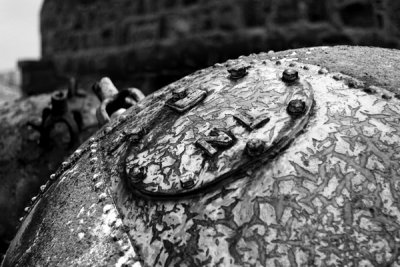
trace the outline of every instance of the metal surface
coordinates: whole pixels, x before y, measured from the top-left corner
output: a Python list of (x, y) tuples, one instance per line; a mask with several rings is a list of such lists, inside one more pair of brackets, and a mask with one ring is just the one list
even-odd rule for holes
[[(35, 129), (40, 132), (40, 144), (44, 146), (49, 146), (51, 137), (50, 136), (52, 131), (56, 126), (57, 124), (62, 123), (66, 125), (69, 135), (69, 147), (79, 144), (79, 137), (83, 127), (87, 127), (89, 125), (83, 125), (83, 111), (77, 108), (76, 102), (85, 103), (84, 99), (86, 95), (83, 91), (79, 90), (76, 79), (71, 77), (69, 81), (69, 86), (67, 91), (61, 90), (55, 92), (51, 94), (51, 105), (43, 109), (40, 126), (32, 122), (27, 123)], [(72, 109), (70, 106), (72, 103)]]
[[(307, 123), (313, 103), (313, 94), (311, 86), (304, 80), (288, 85), (278, 79), (275, 66), (258, 62), (245, 69), (249, 72), (246, 78), (232, 84), (226, 77), (227, 71), (224, 67), (217, 71), (211, 85), (197, 85), (195, 79), (192, 86), (178, 85), (172, 93), (172, 97), (166, 96), (166, 107), (151, 111), (155, 114), (142, 124), (137, 122), (137, 125), (146, 129), (147, 135), (141, 140), (129, 146), (125, 160), (126, 178), (129, 182), (132, 173), (132, 188), (145, 194), (167, 196), (175, 196), (197, 190), (219, 182), (260, 162), (267, 162), (294, 139)], [(263, 140), (266, 144), (266, 149), (256, 157), (249, 157), (244, 153), (247, 141), (255, 138)], [(304, 112), (293, 117), (286, 111), (292, 101), (302, 101)], [(182, 177), (186, 180), (190, 179), (190, 187), (181, 181)], [(140, 174), (140, 182), (138, 182), (138, 169), (144, 170)], [(188, 93), (191, 88), (203, 88), (194, 90)], [(172, 111), (167, 107), (173, 107)], [(181, 95), (176, 98), (180, 91)]]
[[(146, 266), (399, 266), (400, 248), (399, 172), (400, 168), (400, 103), (394, 93), (377, 86), (372, 94), (364, 91), (364, 82), (342, 74), (320, 71), (321, 67), (304, 63), (293, 64), (293, 57), (279, 57), (280, 64), (267, 60), (268, 55), (255, 55), (230, 61), (229, 65), (249, 64), (248, 75), (238, 80), (231, 79), (226, 66), (221, 64), (192, 74), (147, 97), (124, 114), (125, 118), (112, 121), (97, 133), (65, 167), (57, 172), (55, 181), (35, 203), (32, 211), (25, 220), (6, 258), (5, 265), (33, 263), (37, 265), (113, 265), (128, 259), (138, 260)], [(185, 111), (175, 110), (167, 104), (182, 88), (204, 90), (208, 96)], [(105, 218), (102, 214), (109, 209), (108, 202), (113, 204), (124, 227), (124, 234), (113, 243), (101, 229)], [(282, 82), (282, 72), (290, 66), (296, 69), (301, 80), (290, 83)], [(126, 244), (126, 235), (137, 252), (138, 258), (122, 251), (118, 242)], [(158, 171), (169, 166), (183, 172), (175, 176), (160, 176)], [(105, 192), (107, 204), (99, 202)], [(197, 175), (193, 170), (205, 170)]]

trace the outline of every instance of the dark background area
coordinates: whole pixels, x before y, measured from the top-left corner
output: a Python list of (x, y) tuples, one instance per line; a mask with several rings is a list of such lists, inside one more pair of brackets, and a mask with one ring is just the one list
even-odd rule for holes
[(80, 78), (91, 77), (96, 80), (103, 75), (110, 76), (117, 84), (135, 86), (148, 93), (156, 89), (198, 69), (242, 55), (271, 50), (275, 51), (308, 46), (331, 45), (341, 44), (374, 46), (396, 48), (400, 47), (400, 2), (396, 0), (218, 0), (115, 0), (111, 1), (89, 0), (45, 0), (42, 8), (40, 20), (43, 64), (53, 65), (56, 73), (60, 75), (72, 75)]

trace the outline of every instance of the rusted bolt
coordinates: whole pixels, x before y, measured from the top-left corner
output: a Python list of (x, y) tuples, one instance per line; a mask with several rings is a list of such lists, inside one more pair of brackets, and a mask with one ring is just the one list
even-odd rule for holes
[(306, 105), (304, 101), (299, 99), (295, 99), (297, 100), (291, 100), (288, 105), (287, 110), (288, 114), (295, 117), (299, 116), (303, 114), (306, 108)]
[(266, 148), (266, 144), (263, 140), (257, 139), (251, 139), (246, 143), (246, 147), (245, 149), (247, 154), (252, 157), (261, 155), (261, 154), (265, 152)]
[(185, 175), (183, 176), (182, 176), (180, 180), (182, 188), (187, 189), (193, 188), (195, 184), (195, 180), (192, 175)]
[(229, 78), (233, 80), (241, 79), (242, 78), (248, 74), (247, 70), (248, 68), (247, 66), (243, 66), (245, 67), (233, 68), (228, 69), (229, 74), (230, 72), (230, 76)]
[(282, 80), (287, 83), (292, 83), (299, 79), (298, 71), (297, 71), (293, 69), (285, 69), (283, 72), (282, 76)]

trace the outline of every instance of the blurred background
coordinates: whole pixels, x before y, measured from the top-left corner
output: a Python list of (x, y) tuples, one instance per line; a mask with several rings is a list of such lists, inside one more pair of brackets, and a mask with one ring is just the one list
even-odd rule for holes
[[(67, 149), (54, 144), (46, 148), (40, 145), (40, 136), (29, 121), (38, 120), (36, 126), (43, 122), (42, 111), (50, 101), (50, 94), (56, 90), (68, 88), (73, 91), (80, 88), (90, 94), (89, 86), (103, 76), (109, 76), (120, 89), (135, 85), (147, 94), (198, 69), (242, 55), (272, 50), (276, 51), (309, 46), (345, 44), (400, 48), (400, 1), (396, 0), (114, 0), (110, 1), (90, 0), (1, 0), (0, 7), (0, 129), (1, 133), (0, 142), (0, 254), (4, 252), (15, 231), (15, 226), (29, 200), (66, 156), (87, 137), (97, 129), (90, 118), (94, 117), (94, 107), (100, 103), (88, 98), (81, 103), (79, 112), (88, 117), (85, 129), (80, 131), (79, 141)], [(77, 97), (67, 100), (76, 104)]]

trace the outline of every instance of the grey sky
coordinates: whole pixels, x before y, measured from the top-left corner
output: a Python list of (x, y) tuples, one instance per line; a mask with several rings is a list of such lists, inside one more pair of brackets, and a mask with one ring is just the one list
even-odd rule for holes
[(10, 69), (16, 68), (16, 63), (18, 59), (35, 59), (40, 57), (40, 46), (39, 23), (39, 14), (41, 5), (43, 0), (0, 0), (0, 71)]

